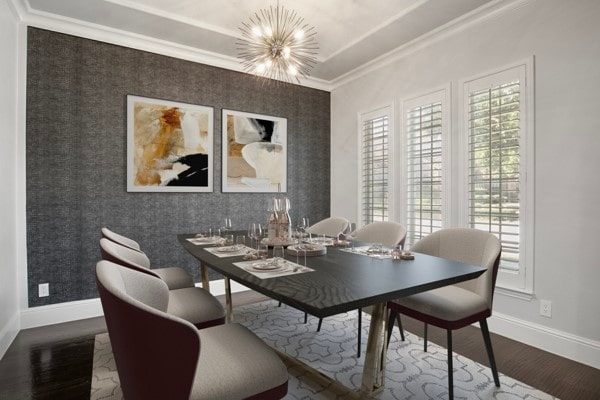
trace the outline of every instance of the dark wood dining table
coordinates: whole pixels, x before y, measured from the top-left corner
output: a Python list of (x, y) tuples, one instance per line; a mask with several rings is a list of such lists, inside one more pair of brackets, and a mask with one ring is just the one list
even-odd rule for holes
[[(414, 260), (394, 260), (390, 258), (377, 258), (345, 251), (341, 248), (329, 246), (326, 255), (307, 258), (307, 266), (315, 271), (262, 279), (233, 264), (244, 260), (242, 256), (220, 258), (204, 249), (212, 245), (196, 245), (186, 239), (193, 238), (194, 234), (179, 234), (178, 239), (184, 248), (200, 262), (203, 288), (209, 289), (208, 268), (224, 275), (228, 317), (230, 321), (232, 311), (230, 279), (276, 300), (320, 318), (366, 307), (373, 305), (360, 393), (367, 396), (383, 388), (384, 380), (386, 343), (385, 338), (385, 325), (387, 321), (387, 301), (476, 278), (486, 270), (480, 267), (414, 252)], [(286, 259), (295, 263), (297, 257), (286, 255)]]

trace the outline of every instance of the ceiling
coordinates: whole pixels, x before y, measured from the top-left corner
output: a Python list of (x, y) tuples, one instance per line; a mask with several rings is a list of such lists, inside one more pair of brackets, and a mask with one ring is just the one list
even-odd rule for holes
[[(339, 78), (367, 63), (442, 27), (493, 0), (280, 0), (280, 5), (294, 10), (310, 25), (316, 27), (319, 50), (318, 63), (311, 73), (311, 77), (328, 82)], [(240, 35), (239, 26), (260, 9), (277, 5), (275, 0), (53, 0), (15, 0), (22, 3), (22, 8), (33, 14), (96, 26), (159, 40), (233, 61), (237, 57), (236, 40)]]

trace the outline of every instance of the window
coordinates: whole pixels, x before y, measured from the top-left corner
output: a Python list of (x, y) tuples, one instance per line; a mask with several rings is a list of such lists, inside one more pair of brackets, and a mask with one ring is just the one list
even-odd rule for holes
[(529, 135), (529, 114), (528, 100), (530, 96), (526, 73), (528, 65), (524, 64), (490, 75), (464, 83), (466, 156), (466, 224), (471, 227), (494, 233), (502, 242), (502, 252), (498, 285), (531, 291), (531, 272), (526, 268), (532, 264), (527, 256), (528, 242), (531, 247), (532, 223), (527, 223), (527, 219), (532, 217), (532, 212), (528, 212), (532, 203), (530, 198), (533, 174), (528, 174), (533, 158), (527, 151), (527, 146), (531, 139)]
[(391, 111), (391, 106), (379, 110), (361, 115), (360, 121), (361, 141), (361, 221), (363, 225), (379, 221), (387, 221), (389, 217), (389, 175), (390, 171), (389, 158), (389, 142)]
[(403, 219), (406, 223), (407, 233), (405, 245), (409, 246), (421, 238), (445, 226), (443, 219), (447, 213), (443, 210), (448, 199), (445, 193), (446, 181), (450, 175), (446, 163), (447, 152), (445, 148), (449, 139), (447, 103), (446, 94), (449, 89), (439, 91), (407, 101), (404, 105), (405, 112), (404, 135), (404, 152), (406, 157), (405, 188), (405, 215)]

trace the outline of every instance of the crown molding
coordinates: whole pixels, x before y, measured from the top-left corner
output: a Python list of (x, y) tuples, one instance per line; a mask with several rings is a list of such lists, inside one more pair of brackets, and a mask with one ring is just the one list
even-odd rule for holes
[[(20, 18), (23, 23), (29, 26), (58, 32), (107, 43), (131, 48), (213, 66), (244, 73), (241, 65), (236, 58), (200, 49), (142, 35), (71, 18), (32, 9), (26, 0), (10, 0), (22, 10)], [(301, 86), (328, 91), (332, 90), (329, 82), (322, 79), (310, 77), (301, 81)]]
[(105, 2), (113, 4), (117, 6), (126, 8), (159, 17), (164, 17), (193, 27), (211, 31), (233, 38), (237, 39), (239, 35), (237, 31), (228, 29), (225, 29), (215, 25), (206, 24), (193, 19), (147, 5), (143, 5), (129, 0), (101, 0)]
[(27, 12), (27, 10), (29, 6), (27, 2), (27, 0), (7, 0), (8, 7), (16, 18), (20, 21), (22, 21), (24, 16)]
[[(90, 39), (173, 57), (245, 73), (236, 58), (134, 33), (40, 11), (32, 9), (27, 0), (9, 0), (11, 8), (21, 21), (29, 26), (46, 29)], [(332, 90), (388, 65), (436, 43), (447, 37), (462, 31), (476, 24), (523, 6), (536, 0), (495, 0), (478, 8), (379, 57), (332, 80), (328, 80), (312, 77), (301, 80), (301, 86), (328, 91)], [(127, 7), (134, 7), (140, 11), (152, 13), (157, 11), (151, 8), (141, 8), (129, 2), (120, 3)], [(178, 18), (182, 22), (190, 24), (190, 20)], [(392, 21), (397, 16), (381, 24), (384, 26)], [(196, 24), (192, 25), (204, 28), (209, 27)], [(113, 0), (106, 0), (115, 3)]]
[(468, 13), (445, 24), (436, 29), (418, 37), (405, 44), (362, 65), (330, 81), (331, 90), (357, 79), (367, 74), (375, 71), (436, 43), (450, 36), (458, 33), (474, 25), (521, 7), (535, 0), (494, 0)]

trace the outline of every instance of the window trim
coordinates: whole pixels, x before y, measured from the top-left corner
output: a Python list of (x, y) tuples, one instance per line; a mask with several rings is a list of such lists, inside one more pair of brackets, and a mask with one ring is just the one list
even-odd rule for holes
[(397, 202), (396, 208), (401, 220), (408, 229), (408, 217), (406, 204), (408, 180), (407, 157), (407, 125), (406, 112), (418, 106), (425, 104), (441, 101), (442, 105), (442, 131), (445, 136), (442, 146), (442, 163), (443, 167), (442, 188), (442, 227), (446, 227), (451, 226), (452, 210), (452, 197), (451, 193), (453, 169), (452, 164), (452, 141), (453, 136), (452, 127), (452, 100), (451, 83), (447, 83), (446, 85), (403, 100), (399, 112), (402, 128), (400, 131), (400, 148), (398, 154), (402, 155), (398, 171), (401, 177), (398, 187), (397, 198), (403, 200)]
[(529, 294), (533, 294), (534, 262), (534, 139), (535, 134), (534, 119), (534, 60), (533, 56), (527, 59), (459, 81), (459, 133), (457, 142), (459, 147), (458, 178), (459, 202), (459, 225), (467, 227), (469, 223), (468, 214), (468, 170), (469, 166), (468, 157), (468, 120), (469, 116), (468, 111), (469, 91), (469, 85), (473, 85), (478, 81), (479, 86), (487, 85), (491, 86), (496, 84), (505, 82), (508, 76), (514, 76), (515, 70), (522, 81), (521, 100), (520, 173), (524, 179), (520, 187), (520, 228), (519, 271), (512, 271), (499, 268), (497, 282), (497, 287), (511, 291)]
[(358, 187), (357, 193), (358, 197), (357, 224), (357, 228), (363, 225), (363, 195), (362, 191), (363, 185), (363, 156), (362, 145), (363, 125), (365, 121), (384, 116), (388, 116), (388, 212), (388, 220), (392, 221), (396, 220), (395, 205), (396, 180), (397, 172), (397, 164), (395, 148), (396, 139), (394, 107), (394, 102), (390, 102), (378, 107), (376, 107), (368, 111), (359, 112), (357, 118), (357, 139), (359, 156), (358, 177)]

